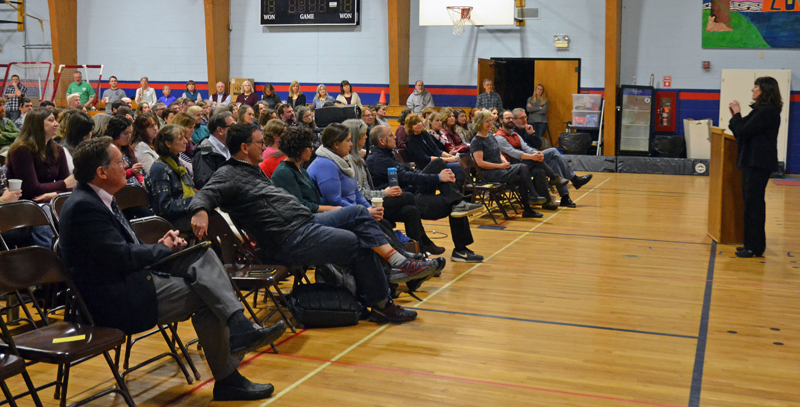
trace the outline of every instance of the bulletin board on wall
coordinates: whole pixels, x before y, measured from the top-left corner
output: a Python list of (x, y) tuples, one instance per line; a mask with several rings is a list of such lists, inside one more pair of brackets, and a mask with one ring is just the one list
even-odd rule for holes
[(702, 24), (703, 28), (702, 37), (702, 48), (800, 48), (800, 3), (796, 0), (748, 0), (744, 1), (720, 0), (702, 0)]

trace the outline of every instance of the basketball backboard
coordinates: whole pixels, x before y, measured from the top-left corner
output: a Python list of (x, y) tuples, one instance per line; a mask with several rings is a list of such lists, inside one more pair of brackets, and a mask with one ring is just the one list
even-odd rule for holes
[(515, 0), (419, 0), (419, 26), (452, 26), (453, 22), (447, 10), (447, 6), (469, 6), (473, 7), (470, 20), (465, 25), (486, 26), (515, 25)]

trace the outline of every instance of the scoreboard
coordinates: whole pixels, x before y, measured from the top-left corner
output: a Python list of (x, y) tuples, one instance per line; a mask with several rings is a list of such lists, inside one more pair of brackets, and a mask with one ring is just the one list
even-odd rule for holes
[(315, 25), (333, 25), (356, 26), (360, 21), (360, 0), (261, 0), (261, 8), (260, 23), (264, 26), (292, 26)]

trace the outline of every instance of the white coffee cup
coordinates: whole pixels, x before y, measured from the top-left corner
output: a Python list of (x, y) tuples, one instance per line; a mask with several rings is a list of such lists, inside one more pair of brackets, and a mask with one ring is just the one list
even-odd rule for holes
[(383, 198), (375, 197), (371, 199), (371, 203), (373, 207), (382, 207), (383, 205)]
[(18, 179), (10, 179), (8, 180), (9, 190), (12, 191), (17, 191), (21, 190), (22, 180)]

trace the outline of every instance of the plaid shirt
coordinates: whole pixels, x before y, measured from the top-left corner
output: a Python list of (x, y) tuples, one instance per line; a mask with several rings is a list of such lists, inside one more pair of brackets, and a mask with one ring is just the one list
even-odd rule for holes
[(485, 108), (490, 110), (493, 108), (497, 108), (499, 112), (503, 112), (503, 108), (502, 101), (500, 95), (496, 92), (492, 91), (490, 94), (482, 93), (478, 96), (477, 101), (475, 108)]
[[(15, 94), (16, 91), (13, 85), (8, 85), (5, 91), (4, 95), (8, 97), (5, 107), (7, 111), (18, 111), (20, 107), (20, 103), (21, 97), (17, 97)], [(25, 98), (27, 89), (25, 85), (19, 83), (18, 86), (23, 98), (24, 96)]]

